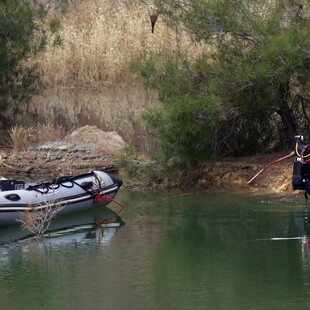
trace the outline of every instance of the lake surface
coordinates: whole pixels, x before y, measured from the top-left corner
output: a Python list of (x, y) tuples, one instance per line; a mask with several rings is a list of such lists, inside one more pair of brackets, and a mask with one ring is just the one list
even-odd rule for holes
[[(179, 192), (148, 192), (122, 190), (116, 199), (127, 206), (122, 216), (125, 225), (118, 228), (94, 229), (85, 227), (67, 234), (46, 238), (45, 242), (21, 241), (0, 245), (0, 309), (41, 309), (107, 309), (145, 310), (186, 309), (235, 310), (244, 309), (310, 309), (310, 248), (307, 236), (310, 232), (306, 205), (302, 195), (285, 196), (273, 194), (254, 193), (249, 190), (235, 192), (227, 190), (218, 190), (210, 192), (194, 191), (189, 195), (179, 196)], [(1, 243), (14, 235), (17, 239), (21, 232), (8, 229), (0, 229)], [(87, 218), (95, 218), (101, 211), (81, 213), (76, 217), (80, 224)]]

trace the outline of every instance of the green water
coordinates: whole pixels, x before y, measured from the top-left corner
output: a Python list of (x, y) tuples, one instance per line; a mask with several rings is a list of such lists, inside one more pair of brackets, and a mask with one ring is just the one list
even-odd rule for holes
[[(44, 242), (22, 241), (0, 245), (0, 309), (110, 309), (140, 310), (191, 309), (229, 310), (234, 309), (310, 309), (310, 250), (306, 237), (308, 229), (306, 207), (302, 196), (263, 195), (247, 191), (235, 193), (231, 191), (195, 192), (190, 195), (161, 200), (162, 197), (175, 196), (179, 193), (121, 191), (117, 198), (128, 207), (121, 217), (126, 224), (118, 228), (110, 228), (103, 231), (89, 229), (79, 230), (63, 236), (47, 238)], [(286, 240), (270, 240), (270, 238), (296, 238)], [(4, 240), (7, 230), (2, 229), (0, 233)]]

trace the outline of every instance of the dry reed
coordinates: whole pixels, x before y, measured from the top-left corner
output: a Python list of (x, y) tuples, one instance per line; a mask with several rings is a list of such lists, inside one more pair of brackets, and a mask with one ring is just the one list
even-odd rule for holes
[(15, 126), (11, 128), (9, 132), (9, 141), (12, 147), (15, 151), (21, 151), (25, 149), (29, 144), (32, 139), (31, 135), (31, 131), (29, 129), (21, 127), (22, 126)]
[(152, 53), (164, 56), (170, 56), (177, 52), (185, 53), (193, 57), (202, 51), (196, 44), (194, 44), (189, 36), (182, 32), (169, 29), (159, 18), (156, 24), (155, 33), (151, 33), (150, 9), (147, 5), (138, 1), (120, 0), (109, 1), (105, 0), (86, 0), (70, 6), (67, 14), (62, 18), (60, 35), (63, 40), (62, 47), (49, 47), (45, 53), (40, 59), (40, 63), (45, 81), (50, 86), (99, 86), (103, 84), (132, 78), (129, 68), (130, 61), (138, 57), (143, 53), (147, 55)]
[(39, 124), (35, 126), (27, 128), (17, 125), (13, 127), (9, 130), (9, 139), (11, 143), (12, 148), (16, 151), (21, 151), (26, 149), (32, 146), (42, 143), (55, 141), (60, 140), (64, 137), (65, 133), (64, 127), (60, 125), (55, 126), (52, 124), (48, 123), (46, 124)]

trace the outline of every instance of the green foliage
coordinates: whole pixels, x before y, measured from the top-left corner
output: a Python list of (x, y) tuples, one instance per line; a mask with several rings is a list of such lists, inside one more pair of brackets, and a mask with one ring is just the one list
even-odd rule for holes
[(193, 71), (193, 67), (197, 69), (202, 65), (198, 63), (191, 64), (180, 57), (173, 58), (161, 65), (155, 61), (156, 57), (143, 62), (141, 66), (141, 74), (148, 80), (148, 85), (157, 89), (162, 103), (161, 108), (149, 111), (144, 117), (150, 131), (157, 139), (157, 143), (156, 150), (153, 154), (154, 158), (165, 166), (165, 170), (169, 176), (175, 172), (177, 176), (180, 171), (192, 171), (204, 160), (213, 156), (212, 146), (214, 142), (214, 129), (217, 125), (219, 116), (221, 113), (221, 105), (217, 97), (207, 93), (205, 87), (199, 79), (204, 77)]
[(135, 151), (134, 147), (129, 145), (127, 145), (124, 149), (122, 154), (118, 157), (117, 162), (118, 167), (125, 169), (126, 172), (128, 177), (135, 177), (137, 176), (139, 172), (138, 169), (138, 165), (135, 165), (134, 162), (136, 162), (138, 157), (138, 155)]
[(164, 162), (171, 160), (170, 165), (173, 169), (177, 167), (183, 169), (191, 169), (204, 159), (209, 158), (213, 155), (211, 147), (213, 140), (212, 130), (216, 125), (217, 114), (218, 110), (213, 105), (212, 98), (193, 98), (185, 94), (183, 97), (176, 98), (160, 110), (151, 112), (144, 117), (151, 130), (155, 131), (154, 133), (159, 140), (157, 159)]
[(58, 31), (60, 27), (60, 20), (55, 18), (52, 18), (49, 22), (49, 26), (52, 33), (54, 33)]
[(29, 63), (30, 57), (42, 51), (46, 42), (45, 39), (45, 32), (41, 30), (42, 22), (46, 13), (41, 7), (27, 1), (4, 0), (0, 2), (0, 112), (0, 121), (4, 124), (8, 124), (19, 110), (21, 104), (28, 101), (32, 95), (36, 93), (40, 85), (38, 70), (37, 66)]
[(149, 182), (149, 180), (153, 180), (155, 181), (157, 177), (156, 173), (156, 169), (153, 169), (154, 167), (152, 162), (146, 162), (142, 161), (139, 157), (139, 154), (136, 152), (134, 147), (130, 145), (129, 145), (124, 148), (122, 155), (119, 156), (117, 160), (117, 164), (119, 168), (124, 169), (127, 177), (131, 179), (133, 179), (139, 176), (139, 180), (142, 181), (141, 178), (145, 177)]
[[(251, 154), (281, 149), (294, 144), (294, 135), (309, 129), (310, 97), (310, 18), (308, 5), (300, 5), (294, 1), (244, 0), (203, 0), (179, 1), (157, 0), (156, 4), (159, 12), (167, 23), (173, 26), (177, 24), (194, 35), (196, 40), (206, 44), (206, 53), (194, 61), (186, 61), (188, 55), (175, 55), (174, 59), (164, 60), (157, 57), (145, 57), (141, 60), (140, 69), (141, 76), (147, 81), (147, 85), (157, 89), (162, 106), (158, 109), (149, 112), (145, 118), (151, 131), (158, 139), (157, 157), (167, 164), (172, 162), (184, 169), (196, 167), (214, 155), (224, 155)], [(213, 53), (208, 51), (211, 44)]]

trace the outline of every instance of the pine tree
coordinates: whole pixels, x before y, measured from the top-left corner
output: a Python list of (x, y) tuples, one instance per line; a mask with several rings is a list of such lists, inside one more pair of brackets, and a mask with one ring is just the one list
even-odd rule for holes
[(18, 112), (21, 105), (29, 100), (32, 95), (35, 94), (40, 85), (39, 80), (38, 68), (34, 65), (30, 65), (29, 58), (42, 50), (45, 44), (45, 34), (42, 27), (42, 22), (46, 14), (45, 10), (33, 2), (27, 1), (4, 0), (0, 2), (0, 120), (4, 126), (11, 122), (14, 115)]
[[(155, 60), (144, 62), (141, 72), (150, 84), (158, 89), (163, 104), (161, 109), (148, 114), (147, 118), (150, 128), (159, 139), (159, 145), (164, 159), (177, 158), (185, 166), (189, 166), (189, 153), (194, 164), (200, 163), (211, 154), (250, 154), (293, 147), (296, 133), (310, 129), (309, 119), (310, 87), (310, 7), (290, 0), (276, 1), (259, 0), (156, 0), (158, 12), (171, 27), (177, 25), (192, 35), (196, 41), (203, 43), (206, 47), (205, 53), (194, 62), (188, 63), (180, 56), (159, 68)], [(192, 115), (191, 119), (187, 116), (181, 120), (176, 117), (180, 112)]]

